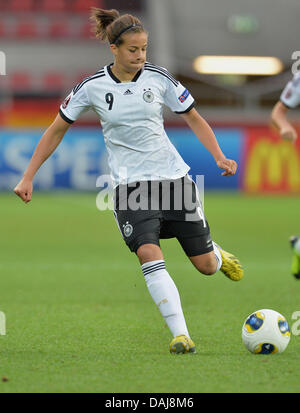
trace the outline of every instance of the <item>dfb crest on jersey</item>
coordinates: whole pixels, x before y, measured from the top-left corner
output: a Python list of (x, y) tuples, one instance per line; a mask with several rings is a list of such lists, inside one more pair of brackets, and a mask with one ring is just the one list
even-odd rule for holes
[(128, 222), (127, 221), (125, 225), (123, 225), (123, 231), (125, 236), (128, 237), (132, 234), (133, 230), (133, 226)]
[(144, 101), (148, 103), (152, 103), (154, 99), (154, 95), (150, 88), (147, 90), (144, 89), (143, 97)]

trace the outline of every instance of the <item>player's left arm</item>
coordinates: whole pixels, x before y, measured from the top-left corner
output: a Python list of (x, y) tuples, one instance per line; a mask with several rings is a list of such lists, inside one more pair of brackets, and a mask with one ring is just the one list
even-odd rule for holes
[(199, 140), (210, 153), (211, 153), (215, 160), (217, 165), (220, 169), (224, 169), (223, 176), (231, 176), (235, 174), (237, 169), (237, 164), (234, 160), (228, 159), (226, 157), (223, 153), (218, 143), (215, 135), (213, 131), (204, 118), (200, 116), (195, 107), (188, 112), (180, 114), (185, 121), (195, 134)]

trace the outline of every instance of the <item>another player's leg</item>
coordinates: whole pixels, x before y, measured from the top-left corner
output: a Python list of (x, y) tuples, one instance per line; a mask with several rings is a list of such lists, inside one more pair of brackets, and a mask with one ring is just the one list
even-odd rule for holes
[(291, 236), (289, 240), (292, 248), (293, 253), (292, 260), (291, 270), (292, 274), (296, 279), (300, 279), (300, 238), (297, 236)]
[(137, 249), (136, 253), (139, 259), (148, 290), (153, 300), (159, 309), (171, 332), (174, 337), (170, 345), (170, 353), (196, 353), (195, 345), (189, 335), (181, 305), (179, 293), (173, 280), (166, 269), (162, 251), (158, 245), (148, 243), (142, 245)]

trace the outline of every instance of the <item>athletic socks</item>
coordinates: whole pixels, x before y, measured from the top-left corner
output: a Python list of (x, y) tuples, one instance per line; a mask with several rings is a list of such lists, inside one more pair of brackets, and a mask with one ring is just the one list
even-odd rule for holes
[[(157, 260), (145, 263), (141, 267), (144, 274), (146, 284), (152, 298), (159, 309), (173, 336), (184, 335), (190, 338), (187, 328), (181, 305), (179, 293), (175, 284), (166, 269), (164, 260)], [(217, 267), (216, 272), (219, 271), (222, 265), (222, 257), (219, 248), (215, 242), (213, 242), (213, 247), (217, 262)]]
[(222, 259), (219, 247), (213, 240), (213, 245), (214, 251), (217, 261), (217, 267), (216, 272), (219, 271), (222, 265)]
[(166, 269), (164, 260), (156, 260), (150, 262), (144, 263), (141, 267), (144, 274), (146, 284), (150, 294), (155, 303), (158, 307), (172, 334), (174, 338), (179, 335), (185, 335), (190, 338), (181, 306), (180, 297), (176, 286)]

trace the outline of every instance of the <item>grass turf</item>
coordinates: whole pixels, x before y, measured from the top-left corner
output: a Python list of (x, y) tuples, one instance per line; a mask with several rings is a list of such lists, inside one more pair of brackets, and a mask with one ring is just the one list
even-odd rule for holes
[[(229, 193), (206, 193), (205, 210), (213, 238), (226, 249), (236, 254), (241, 260), (245, 269), (244, 279), (236, 283), (229, 280), (220, 272), (210, 278), (197, 272), (184, 254), (176, 240), (165, 240), (161, 242), (168, 270), (178, 287), (190, 334), (197, 346), (197, 355), (171, 355), (168, 350), (171, 335), (148, 292), (136, 257), (125, 246), (111, 212), (99, 212), (96, 208), (96, 194), (35, 193), (32, 202), (26, 206), (12, 194), (0, 194), (1, 230), (0, 251), (0, 308), (7, 316), (7, 335), (0, 336), (0, 392), (41, 393), (113, 393), (130, 393), (273, 392), (300, 392), (300, 337), (292, 335), (290, 344), (284, 353), (270, 356), (250, 354), (241, 343), (241, 327), (247, 315), (260, 308), (272, 308), (284, 314), (292, 326), (291, 314), (300, 309), (299, 298), (300, 282), (290, 275), (291, 253), (288, 243), (288, 236), (299, 231), (299, 197), (252, 197)], [(1, 382), (1, 377), (7, 377), (9, 381)]]

